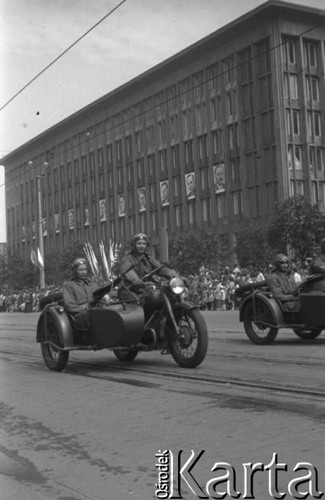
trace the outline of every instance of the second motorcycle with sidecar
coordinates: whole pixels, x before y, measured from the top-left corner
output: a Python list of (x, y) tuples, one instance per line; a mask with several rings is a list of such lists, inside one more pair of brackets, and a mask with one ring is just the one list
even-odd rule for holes
[[(171, 354), (178, 365), (185, 368), (194, 368), (200, 364), (206, 356), (208, 344), (208, 335), (207, 326), (201, 313), (195, 305), (184, 299), (186, 289), (184, 279), (178, 276), (168, 281), (159, 279), (155, 275), (162, 265), (144, 277), (146, 288), (144, 299), (141, 303), (135, 294), (132, 301), (120, 302), (114, 294), (114, 289), (121, 280), (121, 277), (98, 289), (94, 294), (93, 300), (89, 305), (88, 311), (90, 327), (87, 331), (78, 330), (75, 325), (73, 316), (65, 311), (62, 300), (62, 293), (52, 294), (42, 300), (40, 304), (41, 313), (37, 325), (37, 340), (40, 344), (44, 362), (51, 371), (62, 371), (67, 365), (70, 352), (78, 350), (96, 350), (110, 349), (120, 361), (130, 362), (135, 359), (139, 352), (148, 352), (159, 349), (162, 354)], [(104, 307), (99, 304), (105, 295), (109, 297), (109, 304)]]
[(240, 302), (239, 311), (240, 320), (244, 325), (245, 332), (248, 337), (253, 343), (262, 345), (269, 344), (274, 341), (280, 328), (292, 329), (295, 334), (300, 338), (304, 340), (312, 340), (318, 337), (325, 328), (325, 296), (324, 275), (311, 275), (299, 285), (297, 293), (300, 297), (300, 302), (299, 311), (294, 312), (286, 310), (285, 303), (282, 303), (273, 297), (269, 287), (267, 281), (263, 281), (244, 285), (238, 288), (235, 293)]

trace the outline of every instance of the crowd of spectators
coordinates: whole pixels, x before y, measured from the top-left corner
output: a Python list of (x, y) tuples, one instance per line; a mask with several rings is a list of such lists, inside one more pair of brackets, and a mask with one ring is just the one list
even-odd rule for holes
[[(201, 308), (201, 310), (222, 311), (237, 309), (239, 305), (236, 298), (235, 290), (242, 285), (267, 279), (268, 275), (273, 270), (273, 266), (270, 264), (260, 268), (251, 266), (241, 270), (238, 266), (231, 269), (227, 266), (220, 272), (216, 272), (205, 267), (201, 266), (198, 273), (188, 275), (189, 291), (189, 299)], [(41, 298), (51, 293), (61, 292), (62, 288), (60, 284), (48, 286), (45, 290), (33, 289), (26, 289), (19, 291), (0, 290), (0, 312), (37, 312), (39, 309), (39, 302)], [(307, 261), (301, 264), (292, 264), (291, 268), (297, 282), (305, 278), (309, 272), (309, 262)]]
[[(220, 310), (224, 311), (237, 309), (239, 304), (235, 294), (236, 289), (243, 285), (260, 281), (266, 280), (274, 268), (272, 264), (270, 264), (260, 268), (251, 266), (241, 270), (238, 266), (231, 269), (227, 266), (219, 273), (208, 269), (202, 266), (198, 273), (189, 276), (189, 296), (190, 300), (199, 306), (201, 310), (206, 310), (215, 311)], [(298, 283), (309, 275), (309, 268), (310, 260), (300, 264), (292, 263), (291, 268), (296, 282)]]
[(0, 290), (0, 312), (22, 312), (26, 313), (31, 312), (37, 312), (39, 309), (39, 301), (45, 296), (51, 293), (54, 293), (58, 291), (61, 291), (61, 287), (58, 285), (51, 285), (42, 290), (36, 289), (29, 289), (9, 291), (10, 290)]

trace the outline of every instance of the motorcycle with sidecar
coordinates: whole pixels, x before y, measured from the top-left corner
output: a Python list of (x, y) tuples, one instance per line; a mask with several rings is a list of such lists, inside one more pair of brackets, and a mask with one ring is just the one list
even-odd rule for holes
[(299, 310), (295, 312), (286, 310), (285, 303), (282, 303), (273, 297), (266, 280), (260, 282), (250, 283), (240, 287), (234, 292), (240, 301), (239, 306), (239, 319), (244, 325), (245, 332), (250, 340), (256, 344), (264, 345), (272, 343), (277, 336), (279, 329), (285, 328), (290, 329), (300, 338), (304, 340), (312, 340), (318, 337), (325, 328), (325, 275), (311, 275), (299, 285), (297, 292), (300, 298), (299, 305)]
[[(37, 326), (37, 340), (40, 344), (44, 362), (51, 371), (62, 371), (67, 365), (70, 351), (110, 349), (119, 361), (130, 362), (135, 359), (139, 352), (147, 352), (158, 350), (163, 354), (171, 354), (178, 365), (185, 368), (195, 368), (205, 359), (208, 346), (208, 333), (205, 321), (197, 306), (184, 299), (186, 290), (184, 279), (179, 276), (166, 281), (154, 276), (161, 267), (143, 277), (146, 290), (142, 303), (134, 293), (134, 300), (121, 302), (116, 296), (115, 287), (121, 282), (122, 276), (95, 291), (88, 309), (88, 314), (90, 327), (85, 331), (77, 330), (73, 316), (65, 311), (62, 300), (62, 293), (51, 294), (40, 301), (41, 312)], [(100, 302), (104, 296), (109, 296), (109, 304), (103, 307)]]

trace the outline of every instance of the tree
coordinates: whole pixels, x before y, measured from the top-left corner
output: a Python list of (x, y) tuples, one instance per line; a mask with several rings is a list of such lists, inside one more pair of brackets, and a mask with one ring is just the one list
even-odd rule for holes
[(267, 263), (273, 260), (273, 253), (267, 241), (267, 234), (262, 228), (251, 226), (238, 233), (235, 251), (240, 267), (257, 266), (262, 267)]
[(221, 237), (214, 232), (204, 229), (186, 232), (178, 234), (170, 240), (169, 245), (170, 265), (181, 273), (185, 274), (197, 272), (202, 265), (212, 270), (216, 270), (227, 260), (228, 256), (227, 250), (223, 246), (223, 241)]
[(30, 288), (35, 286), (38, 281), (38, 275), (35, 271), (31, 262), (32, 261), (25, 261), (19, 256), (15, 254), (8, 252), (6, 262), (6, 266), (5, 270), (2, 284), (10, 289), (19, 290), (26, 288)]
[(313, 206), (306, 200), (304, 196), (299, 195), (290, 198), (283, 203), (271, 223), (268, 230), (267, 237), (269, 243), (272, 248), (285, 253), (287, 252), (288, 247), (292, 249), (296, 257), (302, 260), (308, 256), (313, 254), (315, 247), (325, 235), (325, 216), (320, 210), (318, 205)]

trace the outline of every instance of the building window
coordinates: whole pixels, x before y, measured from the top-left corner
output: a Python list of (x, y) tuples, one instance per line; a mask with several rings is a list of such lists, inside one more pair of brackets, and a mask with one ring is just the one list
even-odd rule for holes
[(312, 77), (306, 76), (306, 80), (307, 98), (310, 101), (314, 101), (318, 102), (319, 100), (319, 81), (317, 77)]
[(202, 202), (202, 209), (203, 221), (206, 222), (210, 221), (210, 199), (203, 199)]
[(164, 145), (166, 141), (166, 127), (165, 120), (158, 122), (158, 141), (159, 145)]
[(179, 176), (175, 176), (174, 179), (174, 193), (175, 197), (178, 197), (180, 194), (180, 178)]
[(181, 206), (180, 205), (176, 205), (175, 208), (175, 224), (177, 228), (183, 227), (182, 226), (181, 210)]
[(232, 56), (227, 59), (223, 61), (223, 68), (225, 84), (228, 84), (234, 81), (234, 57)]
[(125, 139), (126, 149), (126, 153), (127, 157), (131, 157), (132, 155), (132, 139), (131, 135), (128, 135)]
[(295, 64), (296, 62), (296, 44), (295, 40), (291, 39), (285, 39), (283, 43), (283, 56), (285, 64)]
[(178, 169), (179, 167), (179, 146), (175, 146), (171, 148), (172, 161), (172, 165), (173, 169)]
[(195, 204), (194, 202), (190, 202), (188, 205), (189, 225), (194, 225), (196, 223), (195, 214)]
[(185, 110), (182, 114), (182, 123), (183, 133), (184, 137), (188, 137), (189, 135), (189, 129), (190, 131), (189, 125), (188, 112), (186, 111)]
[(217, 195), (217, 214), (218, 218), (222, 218), (226, 216), (227, 215), (226, 198), (225, 193), (223, 193)]
[(198, 146), (199, 160), (202, 161), (206, 161), (208, 155), (207, 152), (207, 146), (206, 135), (205, 135), (198, 137)]
[(136, 152), (138, 155), (142, 153), (143, 149), (143, 142), (142, 135), (142, 131), (137, 131), (135, 135), (136, 148)]
[(293, 134), (296, 135), (300, 135), (300, 111), (298, 110), (293, 110), (292, 112), (292, 116)]
[(314, 131), (315, 137), (321, 137), (321, 114), (317, 112), (315, 112), (314, 115)]
[(289, 76), (286, 72), (284, 75), (284, 96), (287, 100), (288, 99), (298, 100), (298, 78), (296, 74), (289, 74)]
[(151, 212), (151, 226), (152, 232), (156, 232), (157, 230), (157, 213), (158, 212), (155, 211)]
[(166, 168), (166, 150), (162, 150), (160, 151), (159, 152), (159, 168), (161, 172), (165, 172)]
[(156, 184), (152, 183), (150, 186), (150, 202), (154, 205), (156, 202), (157, 197), (156, 196)]
[(242, 214), (243, 210), (242, 209), (242, 192), (240, 191), (238, 191), (233, 193), (233, 211), (234, 215), (237, 215)]
[(307, 66), (311, 68), (317, 68), (317, 45), (316, 43), (307, 41), (308, 42), (304, 42), (304, 62), (305, 66)]

